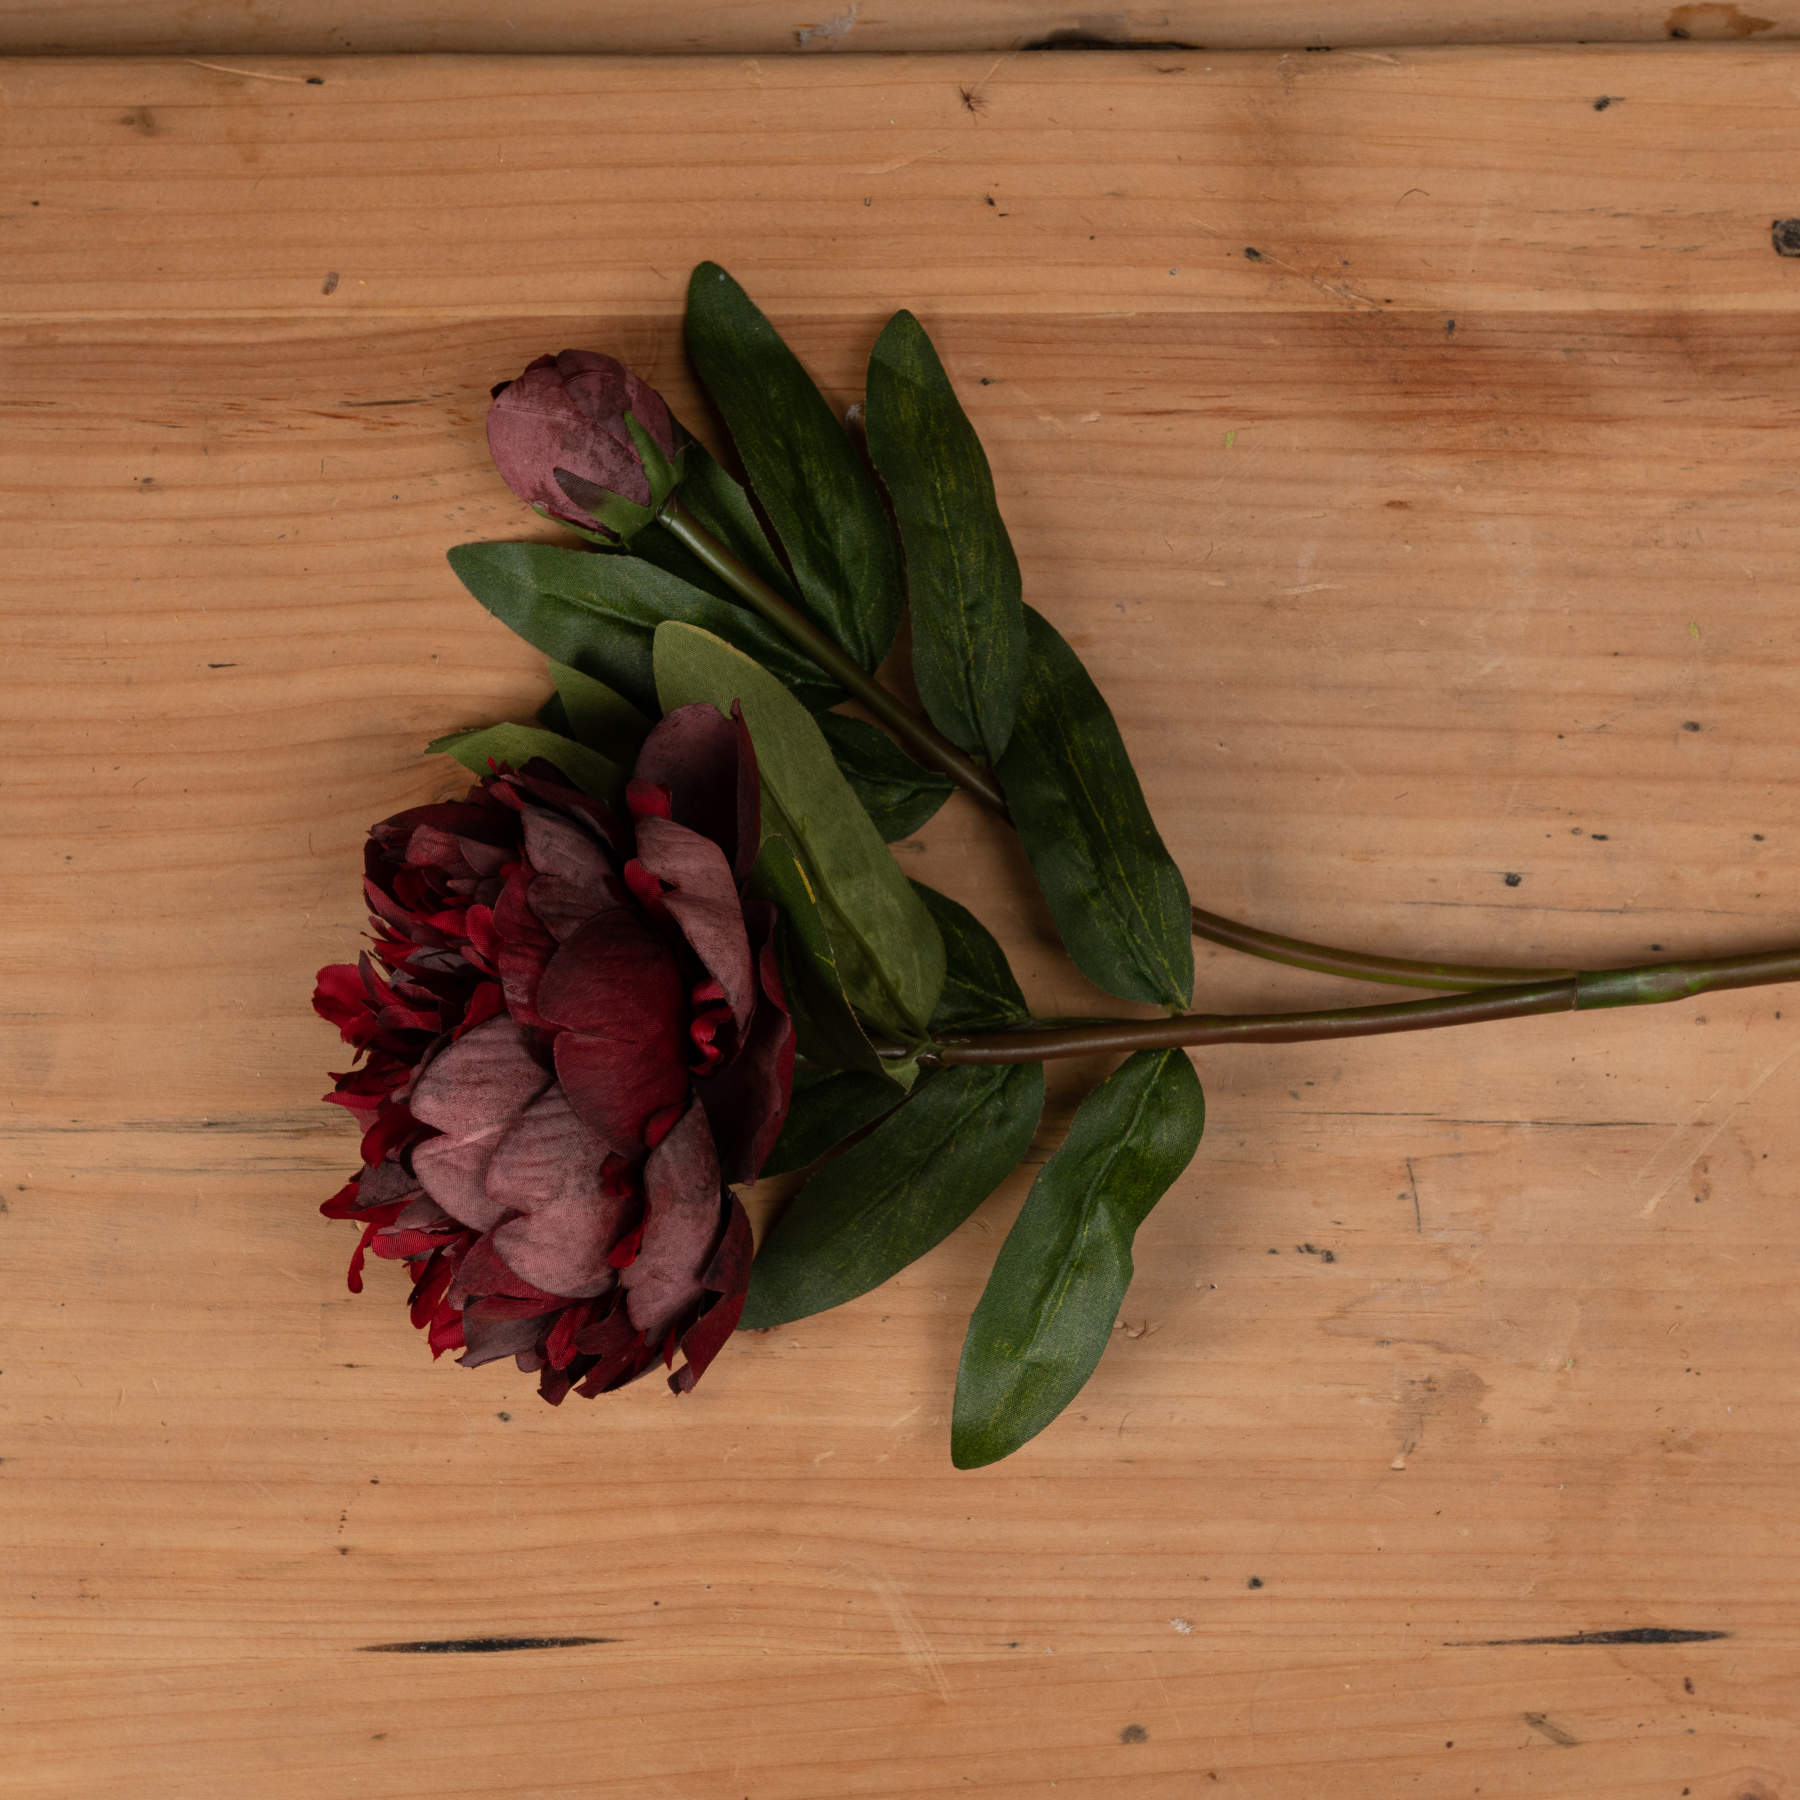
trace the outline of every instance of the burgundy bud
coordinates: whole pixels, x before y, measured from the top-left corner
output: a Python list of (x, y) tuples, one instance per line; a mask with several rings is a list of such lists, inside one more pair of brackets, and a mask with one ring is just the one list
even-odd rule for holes
[(618, 361), (592, 352), (567, 350), (533, 361), (518, 379), (496, 386), (486, 425), (490, 450), (500, 475), (520, 498), (577, 527), (617, 534), (616, 521), (601, 517), (608, 498), (645, 510), (661, 502), (668, 489), (667, 470), (648, 469), (627, 422), (628, 415), (665, 459), (675, 460), (683, 438), (660, 394)]

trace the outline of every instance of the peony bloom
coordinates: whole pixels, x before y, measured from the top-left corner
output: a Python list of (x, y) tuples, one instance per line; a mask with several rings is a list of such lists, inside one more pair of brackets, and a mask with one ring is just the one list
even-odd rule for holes
[[(543, 507), (553, 516), (588, 530), (607, 529), (582, 506), (598, 506), (607, 494), (644, 508), (652, 503), (652, 485), (625, 419), (628, 413), (668, 459), (676, 456), (682, 437), (659, 393), (616, 360), (590, 351), (564, 351), (534, 360), (518, 379), (496, 386), (486, 425), (490, 450), (499, 473), (521, 500)], [(574, 477), (584, 502), (579, 506), (558, 478), (558, 471)], [(588, 488), (600, 491), (590, 500), (585, 495)]]
[(321, 1210), (363, 1226), (348, 1278), (357, 1292), (366, 1251), (411, 1265), (413, 1324), (427, 1329), (434, 1356), (454, 1347), (469, 1366), (513, 1355), (549, 1401), (615, 1388), (683, 1352), (670, 1386), (689, 1390), (738, 1322), (753, 1252), (747, 1218), (726, 1183), (754, 1179), (781, 1129), (791, 1094), (795, 1042), (775, 962), (775, 908), (741, 896), (759, 845), (760, 783), (744, 722), (698, 704), (668, 714), (643, 743), (621, 821), (543, 761), (487, 776), (461, 801), (412, 808), (372, 828), (364, 857), (376, 946), (359, 963), (321, 970), (314, 1005), (362, 1055), (331, 1096), (361, 1123), (363, 1170)]

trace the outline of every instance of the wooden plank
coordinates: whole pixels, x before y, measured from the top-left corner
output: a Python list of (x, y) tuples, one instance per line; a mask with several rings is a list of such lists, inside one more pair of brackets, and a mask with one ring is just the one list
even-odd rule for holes
[(173, 9), (128, 4), (126, 0), (5, 0), (0, 6), (0, 53), (153, 53), (209, 58), (287, 54), (321, 57), (418, 52), (652, 54), (912, 53), (1143, 46), (1224, 50), (1453, 44), (1781, 40), (1800, 33), (1800, 13), (1770, 0), (1488, 0), (1477, 8), (1433, 0), (1188, 0), (1095, 13), (1046, 6), (1038, 0), (940, 0), (885, 6), (863, 0), (781, 6), (768, 0), (703, 0), (673, 8), (640, 0), (610, 0), (604, 7), (574, 8), (548, 0), (511, 0), (502, 11), (476, 0), (404, 0), (361, 14), (312, 0), (286, 0), (278, 9), (242, 3)]
[[(337, 1048), (304, 1007), (313, 969), (357, 944), (357, 844), (370, 819), (458, 785), (418, 744), (533, 701), (541, 672), (448, 577), (447, 543), (526, 530), (481, 447), (486, 385), (544, 347), (584, 342), (629, 356), (695, 417), (677, 326), (687, 264), (717, 255), (767, 301), (837, 400), (849, 400), (884, 308), (910, 303), (930, 325), (988, 444), (1033, 599), (1076, 640), (1117, 709), (1170, 843), (1209, 904), (1378, 948), (1519, 959), (1747, 948), (1793, 936), (1800, 676), (1794, 633), (1797, 265), (1769, 245), (1800, 131), (1793, 56), (1722, 50), (1329, 58), (1067, 59), (866, 64), (345, 63), (317, 90), (166, 64), (9, 65), (0, 298), (8, 812), (6, 1307), (0, 1387), (6, 1666), (0, 1792), (36, 1800), (505, 1792), (541, 1797), (1301, 1796), (1354, 1793), (1777, 1796), (1795, 1772), (1794, 1322), (1795, 1003), (1777, 991), (1403, 1041), (1207, 1053), (1211, 1127), (1201, 1157), (1146, 1229), (1122, 1331), (1078, 1407), (1011, 1463), (956, 1476), (945, 1445), (957, 1341), (1023, 1182), (898, 1282), (835, 1314), (736, 1344), (680, 1405), (653, 1387), (550, 1413), (516, 1375), (427, 1364), (387, 1268), (344, 1295), (345, 1233), (313, 1215), (353, 1155), (319, 1093)], [(1087, 1011), (1013, 851), (957, 804), (901, 855), (992, 920), (1046, 1010)], [(1204, 953), (1201, 992), (1223, 1007), (1359, 991)], [(369, 1646), (562, 1637), (584, 1646), (414, 1655)], [(1655, 1629), (1726, 1634), (1688, 1642), (1506, 1642)], [(1083, 1071), (1062, 1071), (1036, 1156), (1056, 1143)]]

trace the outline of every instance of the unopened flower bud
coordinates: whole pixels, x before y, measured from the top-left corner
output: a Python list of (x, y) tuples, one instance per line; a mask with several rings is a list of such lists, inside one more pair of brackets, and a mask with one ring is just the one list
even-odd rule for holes
[(567, 350), (538, 358), (517, 379), (495, 387), (487, 424), (490, 451), (501, 476), (520, 498), (576, 528), (623, 540), (649, 521), (679, 481), (683, 435), (659, 394), (617, 360), (592, 352)]

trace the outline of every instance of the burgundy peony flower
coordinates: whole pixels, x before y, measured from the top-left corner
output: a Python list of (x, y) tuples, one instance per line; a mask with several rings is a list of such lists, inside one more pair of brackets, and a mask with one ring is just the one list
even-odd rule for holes
[(374, 952), (321, 972), (313, 1004), (361, 1054), (330, 1096), (362, 1124), (364, 1168), (321, 1211), (363, 1226), (348, 1277), (357, 1292), (366, 1251), (412, 1266), (412, 1323), (427, 1330), (434, 1355), (455, 1347), (471, 1367), (512, 1354), (549, 1401), (615, 1388), (684, 1352), (670, 1386), (689, 1390), (737, 1324), (753, 1252), (747, 1217), (726, 1183), (754, 1179), (781, 1129), (791, 1094), (795, 1042), (775, 962), (775, 908), (741, 897), (759, 842), (760, 784), (744, 722), (698, 704), (668, 714), (642, 744), (622, 821), (543, 761), (485, 777), (462, 801), (415, 807), (373, 827), (364, 853)]
[[(561, 519), (590, 530), (607, 529), (574, 500), (558, 477), (558, 470), (574, 477), (584, 505), (598, 506), (606, 495), (615, 495), (640, 507), (652, 503), (651, 483), (625, 420), (628, 413), (669, 459), (676, 455), (681, 435), (660, 395), (622, 364), (598, 353), (567, 350), (534, 360), (518, 379), (495, 387), (487, 422), (490, 450), (499, 473), (519, 497)], [(592, 500), (585, 499), (586, 488), (598, 490)]]

